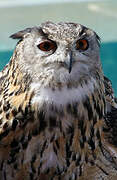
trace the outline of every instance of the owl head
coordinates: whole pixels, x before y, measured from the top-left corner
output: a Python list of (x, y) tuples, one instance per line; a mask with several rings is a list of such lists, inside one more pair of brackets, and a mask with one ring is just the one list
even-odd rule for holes
[(31, 78), (34, 83), (38, 83), (44, 87), (54, 87), (67, 85), (72, 86), (77, 86), (81, 83), (89, 79), (97, 77), (97, 72), (101, 71), (101, 66), (99, 52), (99, 37), (95, 32), (88, 28), (80, 24), (72, 23), (60, 22), (62, 23), (45, 22), (38, 27), (28, 28), (22, 31), (17, 32), (11, 36), (14, 39), (20, 39), (16, 47), (15, 53), (17, 53), (17, 58), (13, 61), (16, 61), (19, 67), (20, 71), (24, 74), (28, 74)]

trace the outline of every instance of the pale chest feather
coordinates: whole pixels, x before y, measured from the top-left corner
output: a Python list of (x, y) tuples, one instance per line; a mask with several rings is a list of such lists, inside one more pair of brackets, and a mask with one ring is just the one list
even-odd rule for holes
[(37, 104), (45, 103), (43, 102), (50, 104), (54, 104), (59, 107), (59, 106), (63, 105), (62, 106), (75, 102), (78, 102), (83, 100), (87, 94), (89, 94), (93, 93), (95, 88), (98, 87), (98, 86), (95, 79), (91, 78), (90, 81), (85, 82), (77, 87), (70, 87), (64, 86), (60, 88), (53, 89), (48, 87), (44, 88), (38, 83), (32, 83), (30, 87), (32, 92), (33, 90), (35, 93), (35, 95), (32, 100), (32, 104), (39, 103)]

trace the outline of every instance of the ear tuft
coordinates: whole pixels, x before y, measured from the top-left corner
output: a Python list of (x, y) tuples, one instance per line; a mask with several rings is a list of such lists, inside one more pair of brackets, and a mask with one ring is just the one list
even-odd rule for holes
[(98, 33), (95, 33), (98, 44), (100, 47), (101, 38), (96, 34)]
[(10, 38), (15, 39), (23, 39), (24, 35), (27, 33), (31, 33), (32, 28), (27, 28), (23, 30), (18, 32), (11, 35)]

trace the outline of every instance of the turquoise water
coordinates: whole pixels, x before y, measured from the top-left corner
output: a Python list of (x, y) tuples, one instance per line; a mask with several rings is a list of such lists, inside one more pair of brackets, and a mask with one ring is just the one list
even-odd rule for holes
[[(105, 75), (111, 79), (113, 86), (115, 94), (117, 95), (117, 74), (116, 76), (117, 72), (117, 42), (110, 42), (108, 43), (102, 43), (101, 46), (101, 59), (103, 67), (104, 73)], [(0, 70), (2, 70), (5, 65), (6, 64), (7, 64), (9, 60), (12, 55), (13, 52), (11, 51), (3, 51), (1, 52), (0, 53)]]

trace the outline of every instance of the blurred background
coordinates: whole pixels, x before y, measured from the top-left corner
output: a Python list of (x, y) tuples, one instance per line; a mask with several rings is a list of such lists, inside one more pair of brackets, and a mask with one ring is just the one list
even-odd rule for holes
[(101, 38), (101, 47), (100, 51), (101, 53), (101, 57), (104, 73), (107, 76), (112, 80), (113, 87), (117, 96), (117, 37), (117, 0), (0, 0), (0, 23), (1, 21), (0, 30), (0, 71), (9, 60), (12, 54), (15, 47), (17, 41), (10, 39), (9, 40), (9, 36), (14, 33), (25, 28), (35, 26), (39, 26), (41, 22), (45, 21), (50, 20), (54, 22), (64, 21), (80, 23), (91, 28), (92, 29), (97, 32), (97, 33)]

